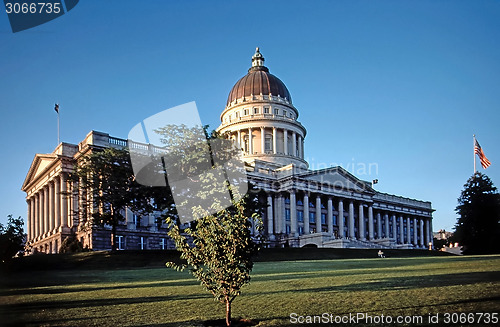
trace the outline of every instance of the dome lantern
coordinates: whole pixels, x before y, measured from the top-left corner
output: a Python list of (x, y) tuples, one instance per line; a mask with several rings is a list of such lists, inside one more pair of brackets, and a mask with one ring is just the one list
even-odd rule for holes
[(252, 67), (260, 67), (264, 66), (264, 62), (265, 60), (259, 50), (259, 46), (258, 48), (257, 46), (255, 54), (252, 57)]

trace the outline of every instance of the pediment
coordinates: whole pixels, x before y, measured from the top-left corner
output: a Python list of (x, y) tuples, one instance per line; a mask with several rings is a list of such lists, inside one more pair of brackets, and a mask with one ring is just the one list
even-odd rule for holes
[(364, 192), (371, 189), (371, 185), (367, 182), (359, 179), (341, 167), (338, 166), (325, 169), (310, 171), (306, 173), (300, 174), (300, 178), (305, 180), (317, 182), (330, 185), (336, 188), (341, 188), (347, 190), (351, 190), (357, 192)]
[(25, 180), (22, 187), (22, 191), (26, 191), (25, 189), (32, 181), (36, 180), (39, 176), (43, 175), (46, 170), (53, 162), (57, 160), (57, 156), (53, 154), (36, 154), (33, 160)]

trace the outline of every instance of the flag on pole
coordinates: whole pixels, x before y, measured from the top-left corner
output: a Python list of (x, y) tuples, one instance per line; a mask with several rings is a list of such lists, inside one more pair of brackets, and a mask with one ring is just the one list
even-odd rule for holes
[(58, 114), (59, 112), (59, 104), (56, 103), (54, 109)]
[(475, 145), (474, 150), (476, 155), (477, 154), (479, 157), (480, 161), (483, 168), (484, 169), (488, 168), (491, 164), (492, 163), (488, 160), (483, 151), (477, 140), (475, 140)]

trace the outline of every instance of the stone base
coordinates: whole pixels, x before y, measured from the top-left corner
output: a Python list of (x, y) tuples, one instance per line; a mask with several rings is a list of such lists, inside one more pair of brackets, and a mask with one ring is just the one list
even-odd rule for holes
[(315, 245), (318, 247), (324, 247), (324, 243), (331, 240), (332, 238), (329, 234), (325, 232), (320, 232), (322, 233), (305, 234), (300, 236), (299, 239), (299, 247), (301, 247), (309, 245)]

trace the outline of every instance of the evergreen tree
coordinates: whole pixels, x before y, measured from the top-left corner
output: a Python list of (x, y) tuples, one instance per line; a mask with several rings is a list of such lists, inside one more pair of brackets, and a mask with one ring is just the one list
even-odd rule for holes
[(477, 171), (466, 183), (460, 197), (458, 199), (458, 205), (455, 210), (459, 215), (455, 228), (454, 240), (463, 246), (464, 254), (477, 254), (500, 253), (500, 195), (490, 179), (485, 175)]

